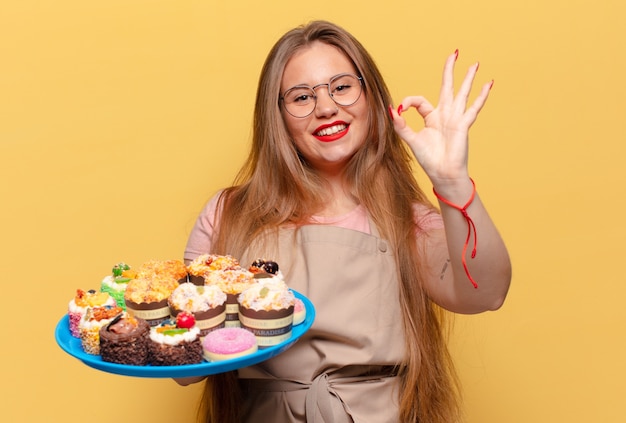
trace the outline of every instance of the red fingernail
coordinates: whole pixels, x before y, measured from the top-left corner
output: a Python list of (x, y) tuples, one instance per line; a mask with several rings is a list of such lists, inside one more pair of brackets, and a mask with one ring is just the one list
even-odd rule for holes
[(476, 64), (476, 71), (478, 71), (480, 64), (478, 61)]
[(489, 90), (491, 90), (494, 84), (494, 80), (492, 79), (490, 84), (489, 86)]
[(398, 115), (402, 115), (400, 114), (404, 111), (403, 106), (401, 103), (398, 107), (397, 111)]
[(388, 111), (392, 120), (394, 120), (393, 111), (393, 109), (391, 105), (388, 106)]
[(459, 51), (457, 48), (454, 53), (455, 55), (455, 61), (458, 59)]

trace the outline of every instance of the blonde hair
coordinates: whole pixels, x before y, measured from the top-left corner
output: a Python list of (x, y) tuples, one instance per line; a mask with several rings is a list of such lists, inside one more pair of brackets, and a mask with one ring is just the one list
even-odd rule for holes
[[(364, 82), (364, 93), (367, 103), (370, 128), (366, 141), (349, 162), (345, 174), (353, 196), (364, 205), (381, 234), (393, 246), (400, 278), (399, 285), (406, 346), (406, 358), (400, 365), (401, 387), (399, 394), (400, 421), (411, 423), (447, 423), (459, 421), (458, 386), (443, 330), (441, 310), (430, 301), (421, 283), (416, 234), (417, 230), (413, 212), (414, 203), (429, 204), (412, 173), (413, 158), (393, 129), (387, 110), (392, 101), (389, 92), (375, 63), (362, 45), (349, 33), (336, 25), (323, 21), (315, 21), (286, 33), (272, 48), (261, 71), (255, 106), (252, 146), (248, 159), (236, 178), (234, 185), (223, 192), (220, 202), (226, 212), (219, 214), (220, 225), (212, 244), (216, 253), (240, 256), (254, 239), (262, 233), (288, 223), (298, 225), (306, 224), (308, 218), (323, 207), (326, 193), (324, 182), (298, 153), (285, 126), (279, 102), (280, 83), (286, 63), (298, 51), (314, 42), (322, 42), (336, 47), (349, 58)], [(236, 409), (223, 397), (217, 397), (225, 382), (234, 387), (233, 374), (210, 378), (206, 381), (204, 422), (236, 421)]]

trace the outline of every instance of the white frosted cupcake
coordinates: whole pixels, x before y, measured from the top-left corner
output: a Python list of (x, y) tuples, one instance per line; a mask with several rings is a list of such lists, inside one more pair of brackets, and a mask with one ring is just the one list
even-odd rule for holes
[(196, 324), (200, 329), (201, 336), (204, 336), (211, 331), (218, 328), (224, 327), (226, 315), (226, 305), (227, 295), (216, 286), (212, 285), (202, 286), (198, 286), (192, 283), (183, 283), (176, 288), (168, 300), (171, 315), (175, 317), (182, 311), (192, 313), (196, 320)]
[(163, 322), (157, 326), (151, 328), (149, 336), (150, 341), (148, 345), (150, 364), (156, 366), (165, 366), (195, 364), (202, 362), (203, 356), (203, 352), (200, 337), (200, 329), (195, 325), (195, 321), (192, 315), (182, 311), (175, 320)]
[(282, 279), (277, 277), (269, 277), (267, 278), (257, 279), (257, 283), (244, 290), (238, 297), (239, 307), (239, 318), (241, 327), (249, 330), (255, 334), (260, 347), (276, 345), (290, 338), (292, 331), (295, 300), (294, 294), (289, 289)]

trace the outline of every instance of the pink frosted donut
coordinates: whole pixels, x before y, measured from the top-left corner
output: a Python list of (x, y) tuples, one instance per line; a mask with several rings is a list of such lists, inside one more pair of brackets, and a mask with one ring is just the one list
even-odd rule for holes
[(235, 327), (229, 327), (214, 330), (207, 334), (202, 341), (204, 358), (208, 361), (219, 361), (244, 356), (256, 352), (258, 348), (255, 335), (246, 329)]
[(293, 324), (294, 326), (300, 324), (305, 321), (306, 315), (306, 309), (304, 304), (302, 300), (296, 297), (294, 305), (294, 309)]

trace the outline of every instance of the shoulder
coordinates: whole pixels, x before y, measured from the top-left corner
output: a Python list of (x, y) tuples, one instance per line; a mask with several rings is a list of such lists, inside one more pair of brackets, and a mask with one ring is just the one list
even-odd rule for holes
[(189, 236), (185, 250), (184, 256), (185, 260), (189, 261), (200, 255), (211, 251), (211, 244), (216, 225), (217, 227), (219, 216), (218, 209), (220, 205), (221, 190), (209, 199), (198, 216)]

